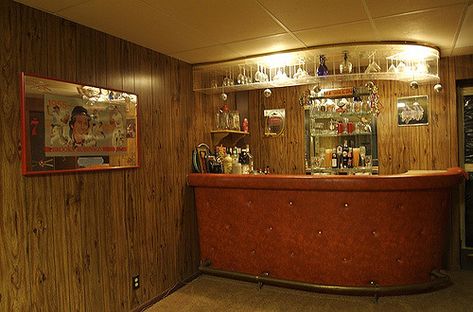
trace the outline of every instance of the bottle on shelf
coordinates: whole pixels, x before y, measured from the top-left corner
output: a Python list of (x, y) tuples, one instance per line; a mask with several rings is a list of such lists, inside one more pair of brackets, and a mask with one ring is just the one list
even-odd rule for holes
[(334, 148), (332, 149), (331, 168), (334, 169), (338, 169), (339, 165), (338, 162), (338, 158), (336, 148)]
[(344, 140), (344, 143), (342, 149), (342, 168), (346, 169), (347, 167), (348, 169), (348, 152), (349, 150), (347, 140)]
[(228, 174), (232, 173), (232, 164), (233, 160), (231, 156), (231, 153), (232, 149), (230, 148), (228, 148), (225, 156), (223, 159), (224, 174)]
[(343, 53), (343, 60), (339, 67), (341, 75), (342, 74), (348, 74), (352, 72), (352, 67), (353, 67), (352, 63), (348, 60), (348, 53), (349, 52), (345, 51)]
[(242, 149), (242, 150), (239, 156), (239, 162), (241, 165), (241, 173), (244, 174), (249, 174), (249, 157), (246, 151), (246, 149)]
[(246, 133), (250, 132), (249, 131), (249, 123), (247, 118), (246, 117), (243, 119), (242, 126), (242, 131)]
[(317, 76), (327, 76), (329, 72), (327, 67), (325, 63), (326, 61), (326, 57), (324, 55), (320, 55), (319, 60), (320, 58), (320, 62), (319, 66), (317, 70)]
[(241, 165), (239, 162), (238, 148), (236, 147), (234, 147), (232, 153), (232, 173), (235, 174), (241, 174)]
[(246, 145), (246, 149), (248, 157), (249, 170), (249, 174), (252, 174), (254, 170), (254, 166), (253, 157), (251, 153), (250, 154), (250, 150), (249, 145)]
[(347, 167), (349, 168), (353, 168), (353, 149), (354, 148), (350, 147), (348, 149), (348, 162)]
[(342, 145), (338, 145), (336, 148), (337, 158), (337, 162), (338, 168), (343, 168), (342, 157), (343, 148)]

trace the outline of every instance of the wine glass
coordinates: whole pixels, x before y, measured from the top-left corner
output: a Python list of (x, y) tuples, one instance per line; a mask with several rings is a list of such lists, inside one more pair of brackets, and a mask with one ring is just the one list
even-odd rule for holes
[(237, 77), (237, 84), (245, 84), (245, 80), (246, 80), (244, 75), (242, 71), (242, 67), (240, 65), (239, 72), (239, 73)]
[(389, 67), (387, 71), (391, 73), (393, 73), (397, 72), (397, 69), (395, 65), (394, 64), (393, 59), (389, 60), (391, 61), (391, 65)]
[(375, 53), (377, 52), (373, 52), (368, 58), (369, 64), (366, 69), (365, 72), (366, 73), (372, 73), (379, 72), (381, 69), (381, 67), (376, 63), (375, 58)]
[(261, 71), (260, 70), (260, 64), (258, 64), (257, 67), (257, 71), (255, 73), (254, 78), (255, 82), (261, 82), (262, 80), (262, 75), (263, 75)]

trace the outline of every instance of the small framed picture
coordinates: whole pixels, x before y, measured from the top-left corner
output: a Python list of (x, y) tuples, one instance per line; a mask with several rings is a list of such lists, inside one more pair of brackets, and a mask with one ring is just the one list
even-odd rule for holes
[(423, 95), (421, 96), (401, 97), (397, 99), (397, 112), (398, 126), (409, 126), (424, 125), (428, 125), (428, 95)]

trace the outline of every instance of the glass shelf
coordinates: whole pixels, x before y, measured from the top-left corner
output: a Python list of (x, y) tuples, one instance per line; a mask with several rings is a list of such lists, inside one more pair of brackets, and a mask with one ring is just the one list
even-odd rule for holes
[(320, 133), (312, 136), (321, 137), (349, 137), (360, 136), (367, 135), (365, 136), (370, 136), (373, 134), (370, 132), (356, 132), (358, 133), (337, 134), (326, 134)]
[[(337, 81), (376, 80), (415, 81), (419, 83), (439, 81), (438, 68), (440, 53), (436, 48), (413, 43), (397, 42), (379, 42), (375, 43), (343, 44), (336, 45), (314, 47), (301, 50), (260, 56), (249, 57), (241, 59), (208, 64), (194, 65), (193, 70), (193, 91), (209, 94), (214, 94), (281, 87), (316, 84)], [(353, 65), (352, 73), (340, 73), (339, 66), (343, 60), (344, 52), (348, 52), (348, 59)], [(317, 69), (320, 65), (319, 56), (324, 54), (329, 75), (323, 76), (317, 76)], [(375, 71), (370, 70), (373, 63), (378, 65)], [(243, 84), (238, 84), (238, 81), (248, 82)], [(304, 73), (301, 77), (300, 72)]]
[(367, 112), (358, 112), (360, 113), (352, 112), (347, 113), (345, 112), (323, 112), (317, 111), (312, 118), (321, 119), (328, 119), (332, 118), (333, 119), (347, 117), (345, 118), (355, 117), (360, 118), (360, 119), (364, 117), (370, 117), (374, 114), (371, 111)]

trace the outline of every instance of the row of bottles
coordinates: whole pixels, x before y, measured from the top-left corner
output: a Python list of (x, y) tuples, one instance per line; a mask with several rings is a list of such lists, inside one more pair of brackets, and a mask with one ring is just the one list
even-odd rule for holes
[(352, 141), (349, 146), (347, 139), (346, 141), (345, 139), (343, 145), (339, 145), (335, 147), (322, 150), (311, 159), (312, 163), (311, 165), (313, 174), (324, 174), (343, 173), (371, 173), (372, 163), (371, 155), (367, 155), (365, 146), (354, 147)]
[(240, 120), (240, 114), (238, 110), (230, 111), (230, 110), (227, 104), (224, 104), (218, 111), (215, 116), (215, 130), (231, 130), (247, 132), (249, 131), (248, 126), (248, 119), (245, 117), (241, 123)]
[(246, 145), (246, 148), (232, 147), (227, 148), (223, 146), (216, 146), (215, 154), (208, 156), (208, 160), (211, 168), (210, 172), (213, 173), (238, 174), (250, 174), (254, 173), (253, 162), (253, 156), (251, 155), (249, 145)]

